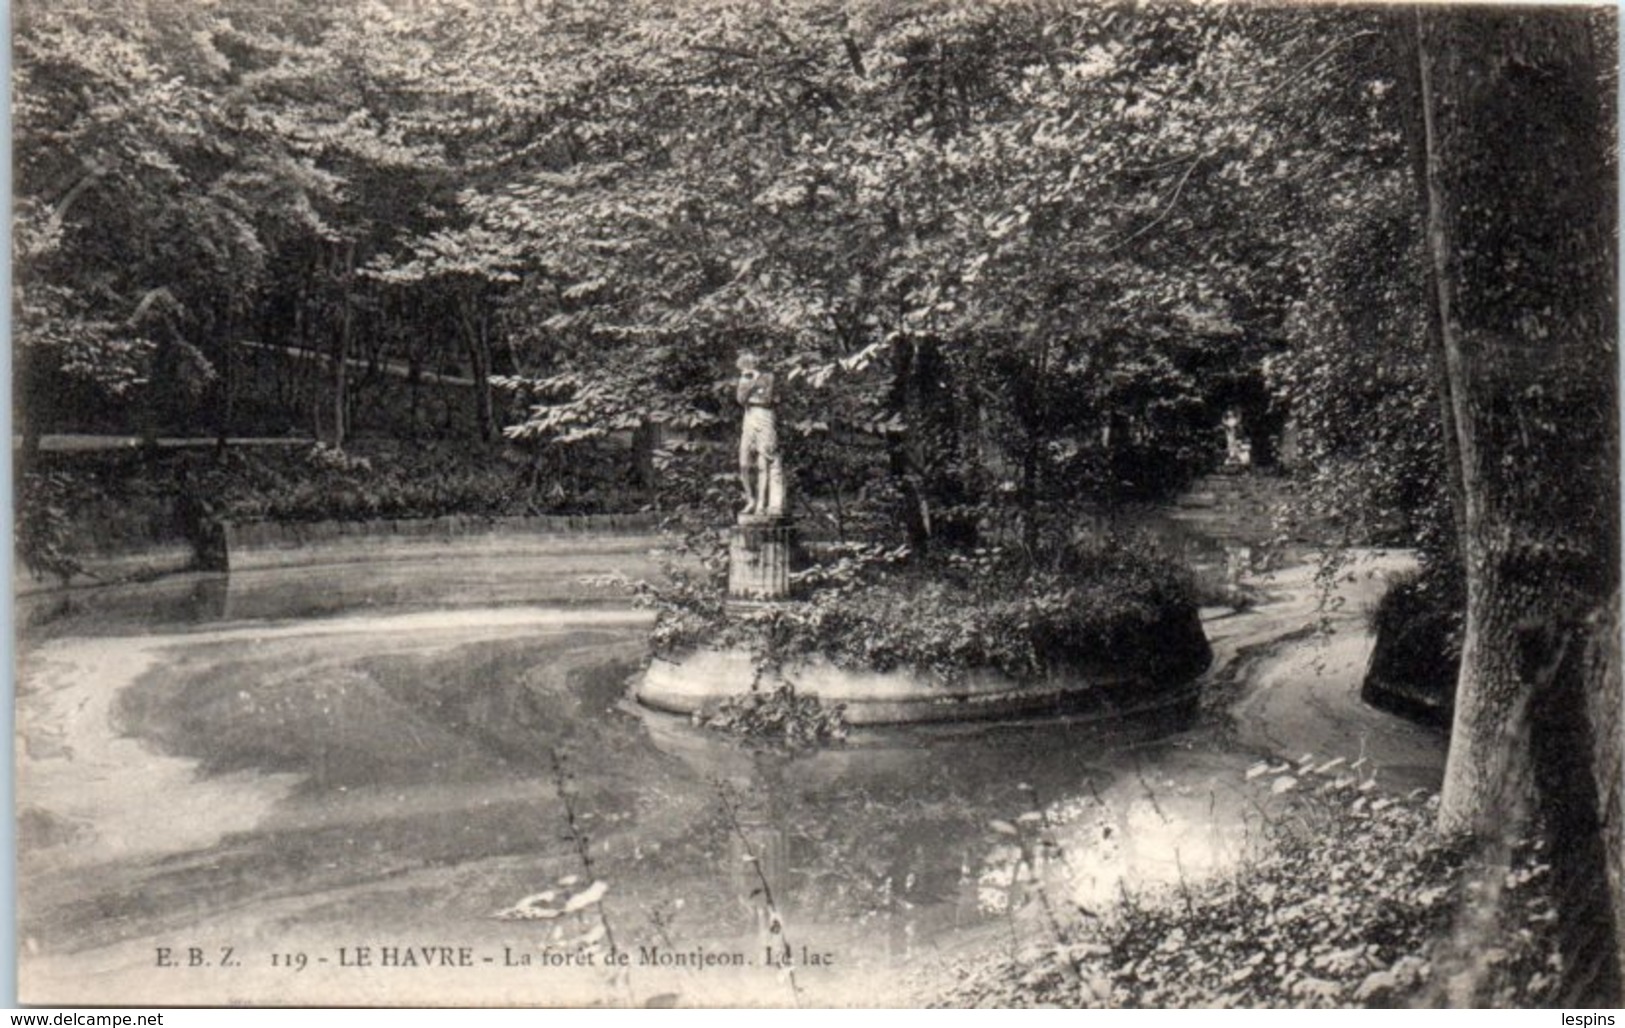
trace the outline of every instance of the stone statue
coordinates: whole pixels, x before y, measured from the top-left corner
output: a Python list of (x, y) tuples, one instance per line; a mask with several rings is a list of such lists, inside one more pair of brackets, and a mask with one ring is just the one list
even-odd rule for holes
[(776, 400), (776, 381), (773, 372), (761, 370), (756, 355), (746, 352), (738, 358), (739, 377), (736, 394), (744, 410), (739, 456), (740, 479), (746, 502), (742, 515), (780, 517), (784, 515), (784, 479), (778, 445), (774, 405)]
[(1251, 466), (1251, 444), (1242, 434), (1243, 419), (1240, 411), (1232, 407), (1226, 413), (1222, 423), (1226, 433), (1227, 452), (1225, 463), (1225, 468), (1243, 468)]

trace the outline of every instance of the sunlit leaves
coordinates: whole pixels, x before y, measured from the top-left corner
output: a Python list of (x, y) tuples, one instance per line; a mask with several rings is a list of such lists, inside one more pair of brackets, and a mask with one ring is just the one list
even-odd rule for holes
[[(28, 301), (17, 323), (24, 345), (76, 337), (113, 380), (134, 381), (107, 341), (147, 290), (166, 285), (185, 304), (171, 331), (218, 360), (220, 321), (274, 310), (264, 327), (326, 349), (350, 310), (370, 351), (414, 363), (480, 363), (515, 401), (508, 438), (552, 442), (598, 438), (640, 419), (687, 423), (729, 415), (725, 380), (735, 349), (756, 348), (786, 374), (788, 416), (827, 424), (820, 459), (883, 465), (899, 481), (923, 476), (962, 503), (1012, 478), (1003, 454), (961, 439), (971, 418), (1003, 446), (1038, 455), (1032, 480), (991, 499), (1099, 490), (1115, 421), (1189, 465), (1216, 421), (1216, 384), (1255, 374), (1265, 354), (1303, 344), (1270, 368), (1281, 402), (1347, 425), (1335, 375), (1313, 372), (1329, 339), (1392, 338), (1406, 308), (1386, 294), (1358, 298), (1393, 324), (1339, 323), (1342, 279), (1362, 274), (1401, 295), (1410, 287), (1403, 261), (1381, 273), (1359, 237), (1380, 228), (1404, 195), (1388, 82), (1369, 12), (1166, 5), (800, 0), (767, 6), (734, 0), (595, 2), (282, 5), (270, 12), (233, 0), (211, 5), (162, 5), (140, 19), (30, 5), (19, 24), (16, 72), (18, 284)], [(605, 392), (538, 402), (524, 390), (564, 372), (597, 380)], [(916, 350), (930, 350), (938, 392), (925, 401), (903, 381)], [(854, 436), (888, 439), (890, 450), (840, 449)]]

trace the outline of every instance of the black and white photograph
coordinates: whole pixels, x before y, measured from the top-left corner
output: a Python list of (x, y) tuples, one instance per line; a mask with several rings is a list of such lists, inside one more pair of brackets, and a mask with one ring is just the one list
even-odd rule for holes
[(1617, 7), (1242, 2), (1218, 0), (10, 0), (12, 613), (17, 1002), (31, 1007), (1482, 1008), (1599, 1011), (1625, 1006), (1625, 721), (1621, 688)]

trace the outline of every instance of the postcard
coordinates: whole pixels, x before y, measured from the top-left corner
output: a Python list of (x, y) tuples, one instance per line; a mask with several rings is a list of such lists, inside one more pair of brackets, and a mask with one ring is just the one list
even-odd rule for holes
[(640, 1007), (1586, 1007), (1619, 1005), (1625, 893), (1620, 772), (1616, 13), (1613, 9), (873, 0), (150, 2), (18, 0), (12, 28), (15, 769), (20, 1002), (33, 1006)]

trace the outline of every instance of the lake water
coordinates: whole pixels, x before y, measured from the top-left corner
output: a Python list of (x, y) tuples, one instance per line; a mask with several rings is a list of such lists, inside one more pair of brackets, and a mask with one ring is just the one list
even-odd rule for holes
[[(909, 1004), (927, 1000), (961, 961), (1044, 941), (1044, 904), (1102, 914), (1128, 894), (1169, 888), (1224, 871), (1260, 842), (1266, 811), (1246, 769), (1307, 737), (1287, 684), (1192, 725), (1047, 722), (862, 731), (845, 745), (798, 755), (752, 747), (631, 704), (627, 684), (644, 660), (648, 615), (611, 602), (527, 603), (547, 577), (579, 573), (541, 560), (473, 566), (464, 561), (275, 570), (103, 590), (73, 604), (33, 605), (19, 651), (18, 756), (21, 989), (25, 1002)], [(1438, 739), (1362, 707), (1329, 678), (1316, 688), (1343, 721), (1320, 723), (1321, 757), (1380, 741), (1396, 787), (1437, 780)], [(1273, 631), (1256, 613), (1215, 619), (1209, 632), (1222, 651)], [(1303, 598), (1283, 579), (1281, 613), (1298, 618)], [(629, 965), (603, 966), (611, 939)], [(796, 967), (775, 966), (786, 943)]]

